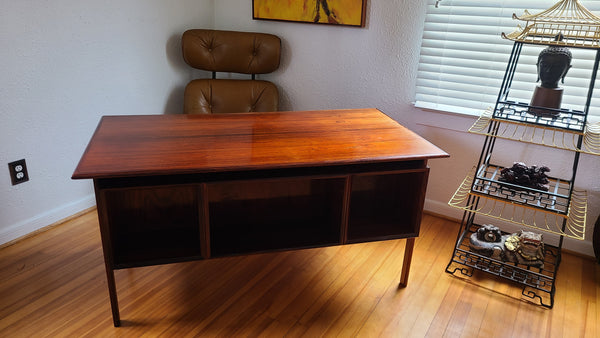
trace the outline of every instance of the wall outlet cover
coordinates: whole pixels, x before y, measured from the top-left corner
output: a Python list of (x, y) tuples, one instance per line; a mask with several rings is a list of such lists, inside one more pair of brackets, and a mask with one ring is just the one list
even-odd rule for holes
[(12, 185), (23, 183), (29, 180), (25, 159), (20, 160), (8, 163), (9, 170), (11, 178)]

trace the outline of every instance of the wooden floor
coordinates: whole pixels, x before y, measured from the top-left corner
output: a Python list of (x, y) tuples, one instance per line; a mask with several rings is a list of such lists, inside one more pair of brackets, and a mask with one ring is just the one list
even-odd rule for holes
[(600, 264), (565, 253), (558, 273), (555, 305), (552, 311), (523, 299), (521, 289), (508, 282), (481, 274), (467, 280), (446, 273), (445, 268), (451, 255), (458, 224), (426, 214), (416, 243), (408, 288), (397, 289), (405, 241), (400, 240), (219, 259), (116, 271), (116, 276), (123, 327), (113, 328), (96, 215), (94, 211), (0, 250), (0, 337), (163, 336), (254, 336), (277, 337), (287, 336), (400, 337), (600, 337)]

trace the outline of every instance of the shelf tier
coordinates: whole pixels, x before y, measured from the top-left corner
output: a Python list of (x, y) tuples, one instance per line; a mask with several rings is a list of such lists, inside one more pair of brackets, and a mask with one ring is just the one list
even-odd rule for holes
[(560, 248), (544, 244), (545, 251), (543, 268), (534, 267), (508, 262), (493, 259), (489, 257), (472, 252), (469, 245), (471, 234), (475, 233), (480, 226), (476, 224), (472, 224), (464, 230), (457, 242), (453, 256), (445, 271), (453, 274), (458, 271), (464, 275), (470, 277), (473, 270), (479, 270), (517, 282), (524, 286), (522, 293), (525, 296), (532, 299), (538, 299), (543, 306), (552, 308), (555, 289), (554, 283), (557, 270), (560, 263)]
[(500, 181), (501, 171), (505, 168), (494, 165), (482, 165), (477, 172), (472, 188), (473, 192), (478, 194), (485, 195), (504, 200), (550, 211), (560, 213), (566, 215), (569, 207), (571, 187), (571, 181), (548, 177), (548, 191), (539, 190), (518, 185)]
[[(497, 105), (492, 117), (501, 120), (525, 123), (533, 125), (583, 133), (585, 128), (586, 116), (586, 112), (567, 109), (552, 109), (532, 106), (528, 104), (510, 101), (498, 101)], [(543, 112), (547, 115), (539, 116), (529, 112), (533, 109)], [(555, 115), (557, 116), (550, 116), (550, 114)]]
[(514, 200), (508, 199), (499, 195), (486, 194), (472, 190), (475, 173), (475, 168), (473, 168), (456, 191), (448, 203), (451, 206), (465, 211), (479, 214), (518, 225), (536, 229), (575, 239), (584, 240), (587, 209), (587, 192), (574, 190), (571, 195), (570, 201), (565, 214), (551, 209), (542, 208), (528, 204), (520, 203)]
[[(600, 155), (600, 122), (591, 124), (587, 122), (584, 133), (544, 126), (532, 125), (517, 121), (505, 120), (494, 118), (492, 111), (485, 111), (467, 131), (477, 134), (522, 142), (584, 153), (594, 155)], [(490, 129), (490, 125), (495, 122), (497, 123), (502, 122), (495, 131)], [(582, 144), (578, 148), (578, 140), (580, 135), (584, 136)]]

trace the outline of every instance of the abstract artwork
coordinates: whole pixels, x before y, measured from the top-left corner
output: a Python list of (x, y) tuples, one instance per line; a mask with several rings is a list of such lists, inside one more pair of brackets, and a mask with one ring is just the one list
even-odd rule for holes
[(365, 23), (365, 14), (366, 0), (253, 0), (253, 19), (264, 20), (286, 21), (310, 23), (329, 24), (352, 26), (364, 27)]

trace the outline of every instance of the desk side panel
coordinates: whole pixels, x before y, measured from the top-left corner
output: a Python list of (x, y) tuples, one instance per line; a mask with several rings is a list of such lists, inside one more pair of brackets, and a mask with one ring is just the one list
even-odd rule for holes
[(417, 237), (419, 235), (421, 219), (429, 171), (429, 168), (384, 173), (372, 173), (356, 175), (352, 178), (352, 182), (349, 217), (347, 235), (347, 243), (353, 243), (380, 240)]

